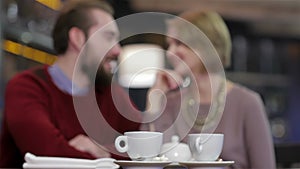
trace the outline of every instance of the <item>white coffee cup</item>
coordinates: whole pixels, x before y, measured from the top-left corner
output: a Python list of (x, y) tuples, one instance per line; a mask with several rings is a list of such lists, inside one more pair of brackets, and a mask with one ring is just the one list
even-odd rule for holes
[(118, 151), (122, 153), (127, 152), (128, 156), (133, 160), (151, 160), (159, 154), (161, 150), (161, 146), (163, 141), (163, 133), (158, 132), (138, 131), (132, 131), (130, 132), (126, 132), (125, 131), (124, 136), (118, 136), (115, 140), (115, 146)]
[(192, 153), (193, 158), (198, 161), (213, 161), (217, 160), (220, 155), (222, 151), (224, 138), (224, 134), (205, 134), (201, 133), (199, 134), (189, 134), (188, 137), (188, 142), (190, 149)]

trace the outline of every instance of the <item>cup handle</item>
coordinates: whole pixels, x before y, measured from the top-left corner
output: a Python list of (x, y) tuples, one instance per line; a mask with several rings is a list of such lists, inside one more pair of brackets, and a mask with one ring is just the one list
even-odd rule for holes
[(201, 141), (201, 137), (197, 137), (195, 141), (195, 147), (199, 154), (200, 153), (201, 153), (203, 149), (203, 146)]
[[(118, 136), (115, 141), (115, 146), (118, 151), (122, 153), (123, 153), (128, 151), (128, 141), (127, 136)], [(123, 147), (119, 145), (121, 144), (120, 143), (123, 141), (124, 142), (124, 146)]]

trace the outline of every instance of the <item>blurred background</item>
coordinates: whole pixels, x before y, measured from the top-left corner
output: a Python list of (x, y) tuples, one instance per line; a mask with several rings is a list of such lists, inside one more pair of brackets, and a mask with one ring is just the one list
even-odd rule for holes
[[(116, 18), (139, 12), (164, 12), (176, 15), (181, 12), (189, 9), (198, 8), (217, 11), (223, 16), (230, 30), (233, 42), (232, 62), (230, 67), (226, 68), (226, 74), (229, 79), (242, 84), (258, 92), (263, 99), (269, 120), (276, 150), (277, 159), (283, 166), (292, 161), (300, 162), (300, 149), (298, 145), (300, 141), (300, 30), (300, 0), (149, 0), (145, 1), (137, 0), (109, 0), (115, 9)], [(56, 60), (52, 45), (51, 34), (52, 28), (59, 9), (67, 0), (0, 0), (1, 17), (0, 34), (2, 45), (0, 56), (0, 121), (3, 110), (3, 98), (6, 82), (19, 71), (42, 64), (51, 64)], [(160, 35), (144, 34), (126, 39), (121, 42), (122, 45), (137, 43), (146, 43), (157, 44), (165, 48), (164, 37)], [(160, 24), (164, 23), (163, 18), (157, 18), (156, 22)], [(137, 102), (140, 109), (144, 108), (144, 102)], [(145, 93), (145, 88), (135, 90)], [(131, 94), (134, 100), (140, 96)]]

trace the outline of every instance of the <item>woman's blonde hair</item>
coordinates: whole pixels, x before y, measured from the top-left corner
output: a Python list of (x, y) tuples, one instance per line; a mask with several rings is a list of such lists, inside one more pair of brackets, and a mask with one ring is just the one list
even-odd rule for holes
[[(218, 13), (210, 11), (196, 11), (194, 10), (192, 11), (185, 12), (179, 15), (179, 17), (186, 20), (194, 25), (204, 33), (211, 42), (217, 52), (224, 67), (230, 66), (231, 60), (231, 49), (232, 45), (229, 31), (223, 19)], [(197, 31), (190, 31), (188, 26), (176, 23), (172, 20), (168, 22), (169, 26), (175, 26), (175, 28), (178, 32), (179, 36), (184, 39), (183, 40), (195, 43), (201, 43), (195, 39)]]

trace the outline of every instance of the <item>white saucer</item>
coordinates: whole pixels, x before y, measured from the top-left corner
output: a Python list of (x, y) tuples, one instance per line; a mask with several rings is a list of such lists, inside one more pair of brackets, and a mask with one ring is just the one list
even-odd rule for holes
[(147, 169), (161, 169), (165, 166), (173, 162), (169, 161), (132, 161), (122, 160), (118, 160), (113, 162), (121, 166), (125, 169), (136, 169), (140, 168)]
[(181, 164), (179, 165), (185, 166), (189, 168), (200, 167), (224, 167), (234, 164), (234, 161), (183, 161), (178, 163)]

